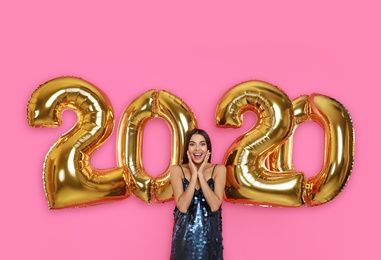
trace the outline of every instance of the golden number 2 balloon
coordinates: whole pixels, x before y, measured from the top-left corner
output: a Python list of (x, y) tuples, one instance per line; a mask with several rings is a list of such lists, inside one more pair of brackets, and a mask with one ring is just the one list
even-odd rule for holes
[(295, 171), (281, 172), (272, 171), (266, 167), (266, 158), (290, 136), (293, 126), (293, 109), (291, 100), (278, 88), (270, 84), (259, 81), (248, 81), (235, 86), (227, 91), (219, 101), (216, 111), (216, 122), (218, 127), (235, 128), (242, 126), (242, 116), (245, 111), (255, 111), (258, 120), (254, 127), (235, 141), (225, 154), (224, 161), (227, 168), (227, 179), (225, 191), (225, 200), (229, 202), (252, 205), (267, 206), (299, 206), (303, 204), (302, 196), (305, 179), (304, 175)]
[[(196, 119), (188, 106), (179, 98), (167, 91), (161, 90), (151, 90), (142, 94), (131, 103), (125, 110), (123, 114), (119, 125), (117, 150), (119, 166), (127, 168), (129, 173), (129, 180), (131, 192), (136, 196), (147, 203), (151, 203), (153, 194), (157, 202), (164, 202), (172, 199), (173, 192), (170, 184), (169, 171), (169, 166), (173, 164), (179, 164), (182, 160), (182, 152), (185, 140), (185, 135), (187, 131), (196, 127), (197, 125)], [(156, 117), (161, 117), (170, 127), (172, 135), (172, 151), (170, 164), (164, 172), (154, 179), (144, 168), (142, 160), (143, 134), (144, 128), (147, 122)]]
[(90, 163), (90, 158), (94, 151), (100, 147), (112, 133), (114, 122), (112, 106), (106, 95), (100, 90), (91, 84), (81, 79), (72, 77), (60, 77), (42, 84), (32, 95), (27, 106), (28, 122), (30, 126), (39, 127), (53, 127), (58, 126), (62, 123), (61, 114), (64, 109), (72, 109), (78, 115), (78, 121), (72, 129), (60, 137), (48, 153), (45, 160), (43, 174), (44, 187), (49, 207), (53, 209), (82, 206), (86, 206), (124, 199), (129, 196), (128, 185), (126, 181), (126, 173), (123, 168), (118, 167), (110, 169), (94, 169)]
[(351, 118), (344, 106), (337, 101), (327, 96), (317, 94), (313, 94), (309, 96), (301, 96), (293, 101), (295, 122), (291, 137), (287, 140), (285, 144), (278, 148), (270, 158), (269, 161), (270, 168), (282, 171), (287, 170), (293, 170), (292, 157), (292, 142), (295, 131), (300, 124), (308, 120), (311, 120), (319, 124), (324, 130), (325, 144), (323, 164), (321, 170), (315, 175), (309, 178), (305, 187), (304, 200), (307, 206), (315, 206), (323, 204), (333, 199), (344, 188), (348, 181), (351, 173), (354, 159), (354, 130)]

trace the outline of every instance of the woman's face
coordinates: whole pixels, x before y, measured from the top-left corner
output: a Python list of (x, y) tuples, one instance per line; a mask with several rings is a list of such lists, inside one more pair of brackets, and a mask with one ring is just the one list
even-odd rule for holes
[(199, 164), (202, 163), (207, 153), (208, 149), (207, 144), (205, 139), (202, 135), (198, 134), (193, 134), (195, 135), (192, 135), (189, 143), (188, 150), (190, 154), (192, 160), (195, 164)]

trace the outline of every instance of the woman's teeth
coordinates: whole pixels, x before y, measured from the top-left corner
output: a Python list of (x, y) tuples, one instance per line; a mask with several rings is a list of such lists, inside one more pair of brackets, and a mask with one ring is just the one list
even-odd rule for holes
[(193, 155), (195, 156), (194, 157), (198, 159), (201, 158), (202, 154), (201, 153), (197, 153)]

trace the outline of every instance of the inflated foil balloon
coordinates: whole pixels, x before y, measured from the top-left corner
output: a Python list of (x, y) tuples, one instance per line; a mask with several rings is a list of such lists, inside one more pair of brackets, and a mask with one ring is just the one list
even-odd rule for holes
[[(187, 131), (196, 127), (197, 123), (195, 117), (188, 106), (179, 98), (167, 91), (161, 90), (149, 90), (138, 97), (126, 108), (122, 115), (118, 132), (118, 142), (117, 146), (118, 164), (122, 167), (127, 167), (130, 173), (129, 179), (131, 193), (147, 203), (151, 203), (154, 195), (157, 202), (164, 202), (173, 199), (173, 192), (170, 184), (169, 171), (170, 165), (182, 163), (182, 151), (184, 147), (185, 137)], [(163, 119), (169, 126), (171, 130), (172, 152), (170, 161), (166, 170), (156, 178), (152, 177), (145, 169), (142, 161), (143, 133), (146, 123), (150, 120), (157, 117)]]
[(182, 163), (183, 159), (183, 152), (185, 144), (185, 139), (187, 132), (197, 127), (197, 121), (195, 116), (190, 108), (183, 100), (167, 91), (163, 90), (160, 90), (157, 95), (157, 100), (158, 108), (157, 112), (158, 116), (166, 121), (171, 130), (171, 157), (170, 162), (166, 170), (161, 174), (155, 178), (155, 198), (157, 202), (164, 202), (173, 199), (173, 192), (170, 180), (170, 166), (173, 165)]
[(60, 137), (47, 154), (44, 165), (43, 174), (44, 187), (49, 207), (53, 209), (94, 205), (124, 199), (129, 195), (126, 173), (124, 169), (120, 167), (109, 169), (96, 169), (90, 165), (91, 155), (105, 142), (112, 132), (114, 124), (113, 110), (109, 100), (103, 92), (91, 84), (81, 79), (73, 77), (61, 77), (49, 81), (41, 85), (38, 89), (34, 91), (29, 101), (27, 109), (28, 122), (31, 127), (55, 127), (60, 125), (62, 121), (61, 115), (64, 109), (71, 109), (77, 114), (78, 120), (74, 127)]
[[(42, 84), (32, 95), (29, 101), (27, 111), (29, 125), (35, 127), (55, 127), (61, 125), (63, 109), (71, 109), (77, 114), (78, 120), (71, 130), (61, 136), (46, 155), (43, 171), (43, 183), (48, 204), (51, 209), (86, 206), (126, 199), (132, 193), (145, 202), (165, 202), (174, 198), (169, 173), (170, 166), (181, 163), (186, 133), (197, 126), (196, 118), (189, 107), (178, 97), (165, 90), (150, 90), (137, 97), (125, 110), (119, 123), (117, 150), (118, 167), (107, 169), (95, 169), (90, 163), (92, 154), (106, 141), (113, 131), (114, 121), (112, 106), (105, 93), (91, 84), (81, 79), (73, 77), (60, 77)], [(323, 95), (316, 94), (301, 96), (292, 102), (283, 91), (277, 87), (265, 82), (253, 80), (236, 85), (224, 93), (217, 106), (216, 113), (216, 123), (218, 127), (229, 128), (241, 128), (243, 115), (247, 111), (253, 111), (257, 116), (257, 122), (252, 128), (233, 142), (225, 154), (224, 163), (227, 168), (227, 179), (225, 191), (225, 200), (234, 203), (262, 206), (277, 206), (296, 207), (301, 205), (314, 206), (324, 204), (338, 195), (348, 182), (353, 167), (354, 155), (354, 130), (351, 118), (347, 110), (338, 101)], [(299, 125), (308, 120), (316, 122), (324, 129), (325, 139), (324, 159), (321, 171), (307, 180), (304, 174), (294, 169), (292, 162), (292, 145), (294, 133)], [(143, 133), (147, 121), (157, 117), (163, 119), (171, 129), (171, 156), (167, 169), (155, 178), (145, 171), (142, 161)]]
[(354, 130), (351, 118), (344, 106), (337, 101), (329, 97), (318, 94), (313, 94), (309, 96), (301, 96), (293, 101), (295, 122), (292, 135), (285, 144), (278, 148), (269, 159), (269, 165), (273, 170), (286, 171), (294, 170), (292, 162), (292, 146), (293, 136), (298, 126), (307, 120), (311, 120), (317, 123), (323, 128), (325, 142), (323, 164), (321, 170), (315, 175), (308, 179), (305, 187), (304, 200), (307, 206), (316, 206), (326, 203), (331, 200), (339, 194), (348, 182), (352, 170), (354, 159)]
[(249, 111), (256, 113), (258, 119), (256, 125), (247, 132), (234, 141), (225, 154), (224, 163), (227, 168), (227, 179), (225, 191), (225, 200), (234, 203), (262, 206), (282, 206), (295, 207), (303, 204), (302, 195), (306, 177), (301, 173), (291, 170), (287, 172), (279, 172), (270, 170), (266, 164), (267, 157), (285, 142), (292, 132), (293, 126), (293, 111), (292, 102), (282, 90), (268, 83), (254, 80), (235, 85), (225, 93), (218, 103), (216, 111), (216, 123), (218, 127), (231, 128), (237, 128), (241, 126), (243, 113)]

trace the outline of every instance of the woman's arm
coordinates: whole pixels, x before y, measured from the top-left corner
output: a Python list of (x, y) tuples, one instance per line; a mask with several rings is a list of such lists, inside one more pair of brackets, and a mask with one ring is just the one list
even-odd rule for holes
[(189, 182), (188, 188), (184, 191), (182, 180), (183, 176), (182, 171), (179, 165), (172, 165), (170, 171), (170, 179), (173, 191), (174, 199), (177, 207), (180, 212), (185, 213), (186, 213), (193, 198), (194, 193), (197, 179), (197, 175), (195, 176), (191, 174), (191, 179)]
[(212, 212), (213, 212), (217, 211), (220, 207), (222, 203), (223, 200), (226, 181), (226, 167), (220, 164), (215, 166), (214, 173), (215, 178), (214, 179), (214, 191), (210, 188), (205, 178), (203, 173), (199, 173), (198, 178), (199, 178), (200, 186), (203, 192), (205, 198)]

